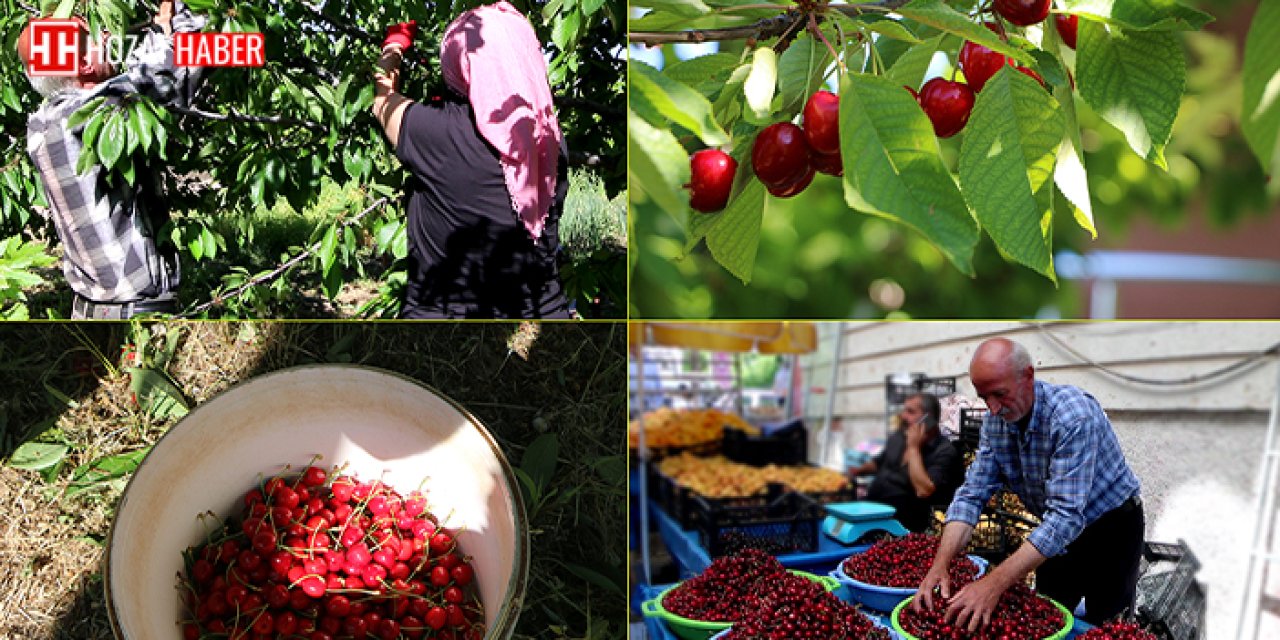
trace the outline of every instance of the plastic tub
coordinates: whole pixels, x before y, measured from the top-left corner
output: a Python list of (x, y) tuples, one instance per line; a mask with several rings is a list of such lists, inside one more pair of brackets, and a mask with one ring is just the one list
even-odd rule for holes
[[(840, 562), (837, 566), (829, 575), (846, 588), (850, 601), (860, 603), (865, 607), (876, 611), (891, 612), (901, 602), (915, 593), (917, 588), (905, 587), (888, 587), (870, 584), (853, 579), (844, 573), (843, 568), (846, 559)], [(988, 565), (987, 561), (975, 555), (966, 556), (978, 566), (978, 577), (984, 575)]]
[[(642, 612), (646, 617), (657, 617), (663, 620), (675, 635), (685, 640), (706, 640), (725, 633), (733, 623), (695, 620), (678, 615), (668, 611), (662, 606), (662, 602), (668, 593), (679, 587), (683, 583), (678, 583), (664, 590), (655, 597), (640, 604)], [(829, 592), (839, 589), (839, 583), (833, 578), (792, 570), (791, 573), (819, 583)]]
[(204, 540), (205, 530), (196, 515), (210, 509), (223, 518), (239, 513), (242, 497), (263, 474), (276, 474), (287, 464), (299, 469), (321, 454), (320, 466), (348, 463), (347, 471), (363, 480), (378, 479), (405, 493), (424, 483), (433, 511), (459, 532), (456, 542), (472, 558), (489, 640), (511, 638), (526, 595), (529, 557), (528, 519), (514, 473), (493, 436), (481, 422), (452, 400), (412, 379), (381, 370), (351, 365), (319, 365), (293, 368), (261, 375), (238, 385), (196, 407), (159, 440), (130, 481), (121, 500), (107, 542), (105, 591), (109, 619), (116, 640), (171, 640), (181, 635), (176, 624), (185, 611), (175, 591), (176, 577), (183, 568), (183, 550)]
[[(1040, 597), (1052, 603), (1064, 615), (1064, 626), (1059, 631), (1048, 637), (1041, 640), (1061, 640), (1067, 637), (1071, 632), (1074, 626), (1074, 617), (1065, 607), (1048, 597), (1041, 595)], [(918, 640), (916, 637), (903, 630), (899, 622), (899, 615), (903, 608), (909, 604), (911, 598), (908, 598), (897, 605), (893, 611), (891, 619), (894, 631), (904, 640)]]

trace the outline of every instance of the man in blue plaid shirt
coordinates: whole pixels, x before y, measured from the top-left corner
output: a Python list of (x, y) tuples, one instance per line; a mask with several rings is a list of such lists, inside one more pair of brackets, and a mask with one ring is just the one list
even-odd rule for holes
[[(201, 69), (173, 65), (172, 33), (200, 31), (206, 19), (192, 14), (182, 1), (162, 0), (156, 17), (127, 61), (128, 69), (119, 74), (107, 61), (86, 56), (76, 76), (29, 77), (34, 89), (47, 99), (28, 120), (28, 152), (41, 178), (54, 226), (63, 247), (63, 272), (73, 292), (72, 318), (124, 319), (143, 312), (176, 312), (175, 293), (179, 280), (176, 252), (160, 248), (155, 234), (168, 217), (164, 202), (158, 195), (158, 176), (141, 173), (133, 186), (120, 179), (109, 180), (101, 165), (92, 165), (82, 175), (75, 170), (81, 155), (83, 126), (67, 128), (68, 118), (92, 99), (105, 96), (111, 102), (133, 94), (143, 94), (163, 104), (188, 105), (201, 78)], [(20, 38), (20, 55), (25, 61), (29, 52), (22, 49), (28, 38), (25, 31)]]
[[(1099, 624), (1133, 607), (1145, 526), (1137, 476), (1129, 468), (1109, 420), (1096, 400), (1079, 388), (1036, 381), (1030, 355), (1021, 345), (1001, 337), (981, 343), (971, 361), (970, 378), (979, 396), (985, 400), (991, 413), (982, 426), (979, 450), (949, 508), (940, 548), (912, 606), (933, 608), (935, 586), (949, 599), (948, 618), (971, 630), (988, 624), (1001, 594), (1035, 570), (1037, 591), (1074, 610), (1083, 598), (1088, 622)], [(950, 561), (966, 548), (984, 505), (1001, 486), (1010, 489), (1041, 522), (1014, 554), (978, 581), (951, 594), (946, 569)]]

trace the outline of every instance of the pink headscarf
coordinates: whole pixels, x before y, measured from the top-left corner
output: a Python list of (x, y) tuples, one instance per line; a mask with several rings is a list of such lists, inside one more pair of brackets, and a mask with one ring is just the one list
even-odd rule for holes
[(507, 1), (502, 1), (464, 12), (446, 28), (441, 43), (441, 68), (446, 83), (456, 91), (468, 97), (474, 111), (478, 128), (483, 137), (498, 150), (508, 191), (521, 221), (534, 239), (539, 238), (555, 194), (558, 155), (563, 140), (554, 109), (542, 47), (527, 19)]

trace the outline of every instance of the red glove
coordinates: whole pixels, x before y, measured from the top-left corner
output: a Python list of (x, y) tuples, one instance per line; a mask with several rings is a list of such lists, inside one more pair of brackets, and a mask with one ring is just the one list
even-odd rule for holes
[(415, 20), (409, 20), (411, 21), (390, 25), (387, 30), (387, 34), (383, 44), (383, 49), (390, 45), (395, 44), (399, 45), (402, 51), (406, 51), (411, 48), (413, 39), (415, 38), (418, 30)]

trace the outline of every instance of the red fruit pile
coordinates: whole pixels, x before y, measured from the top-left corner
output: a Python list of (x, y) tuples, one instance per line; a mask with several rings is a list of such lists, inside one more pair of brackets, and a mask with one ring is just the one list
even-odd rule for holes
[(884, 628), (878, 627), (855, 607), (844, 602), (824, 589), (820, 584), (792, 574), (785, 574), (777, 578), (756, 582), (752, 595), (760, 600), (755, 614), (743, 618), (736, 622), (727, 636), (727, 640), (793, 640), (799, 638), (813, 638), (832, 639), (847, 638), (889, 640), (890, 636)]
[(1060, 610), (1050, 601), (1037, 595), (1028, 587), (1022, 584), (1016, 584), (1001, 595), (990, 623), (974, 633), (970, 633), (945, 619), (947, 602), (939, 596), (934, 598), (934, 608), (916, 613), (909, 604), (900, 610), (898, 621), (901, 627), (911, 635), (922, 640), (1029, 640), (1046, 638), (1060, 631), (1065, 625), (1065, 619)]
[(1139, 626), (1136, 622), (1116, 620), (1094, 628), (1079, 636), (1077, 640), (1159, 640), (1156, 635)]
[(461, 554), (454, 537), (427, 508), (427, 498), (417, 490), (403, 496), (379, 481), (361, 482), (344, 475), (329, 481), (329, 473), (312, 465), (299, 476), (274, 476), (244, 496), (244, 514), (238, 525), (231, 521), (205, 544), (186, 550), (186, 573), (178, 577), (191, 617), (181, 622), (185, 639), (191, 640), (213, 634), (233, 640), (291, 639), (302, 638), (309, 640), (431, 638), (446, 640), (478, 640), (484, 636), (483, 609), (477, 596), (471, 559)]
[(789, 575), (776, 558), (756, 549), (746, 549), (735, 555), (724, 556), (713, 561), (703, 573), (682, 583), (663, 598), (662, 607), (669, 612), (693, 620), (724, 622), (735, 622), (748, 616), (759, 603), (752, 591), (757, 582), (777, 581)]
[(752, 149), (752, 160), (755, 174), (774, 197), (787, 198), (798, 194), (808, 187), (817, 171), (838, 177), (843, 175), (843, 169), (839, 138), (839, 97), (827, 91), (821, 90), (811, 95), (804, 108), (803, 128), (789, 122), (775, 123), (758, 133)]
[[(852, 556), (845, 561), (842, 568), (847, 577), (869, 584), (890, 587), (917, 588), (933, 563), (941, 540), (937, 537), (913, 532), (905, 537), (881, 540), (866, 551)], [(950, 585), (953, 592), (977, 579), (978, 566), (967, 557), (953, 558), (949, 566)]]

